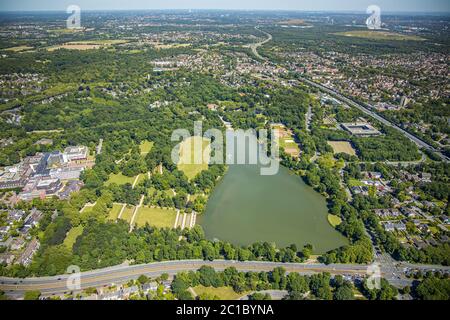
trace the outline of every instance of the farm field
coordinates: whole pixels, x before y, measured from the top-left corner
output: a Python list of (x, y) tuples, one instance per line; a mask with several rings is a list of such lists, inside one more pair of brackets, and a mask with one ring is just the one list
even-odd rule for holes
[(352, 31), (333, 33), (336, 35), (341, 36), (361, 38), (375, 40), (382, 40), (403, 41), (424, 41), (425, 39), (417, 36), (411, 35), (407, 35), (398, 33), (383, 31), (358, 30), (357, 30), (356, 31)]
[(127, 43), (129, 41), (123, 40), (92, 40), (88, 41), (80, 41), (68, 42), (60, 45), (52, 46), (47, 48), (47, 51), (54, 51), (59, 49), (78, 50), (85, 50), (100, 49), (100, 48), (112, 45), (117, 44)]
[(15, 52), (19, 52), (26, 51), (34, 49), (33, 47), (29, 46), (21, 45), (23, 46), (17, 46), (4, 49), (2, 50), (6, 51)]
[(354, 156), (356, 156), (356, 151), (349, 142), (345, 141), (328, 141), (327, 143), (333, 148), (334, 154), (345, 153)]
[[(187, 177), (191, 180), (196, 176), (202, 171), (208, 169), (209, 158), (210, 152), (210, 141), (201, 137), (192, 137), (187, 139), (180, 144), (180, 148), (179, 152), (180, 156), (179, 162), (177, 166), (179, 170), (184, 172)], [(202, 146), (201, 150), (194, 150), (195, 144), (201, 142)], [(194, 164), (195, 157), (197, 157), (201, 160), (199, 164)], [(203, 157), (204, 154), (207, 154), (207, 157)], [(197, 151), (197, 154), (193, 153)]]
[(146, 222), (147, 223), (152, 226), (160, 228), (172, 228), (174, 225), (176, 217), (176, 210), (172, 209), (165, 209), (156, 207), (150, 208), (152, 207), (140, 207), (137, 213), (136, 221), (136, 225), (139, 227), (145, 226)]

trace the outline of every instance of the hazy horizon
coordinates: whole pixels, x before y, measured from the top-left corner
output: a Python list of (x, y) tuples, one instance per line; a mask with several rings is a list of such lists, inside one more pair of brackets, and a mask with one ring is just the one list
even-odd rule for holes
[(65, 11), (68, 6), (74, 4), (80, 6), (82, 10), (89, 11), (115, 11), (154, 10), (220, 10), (243, 11), (304, 11), (309, 12), (313, 11), (326, 12), (365, 12), (368, 6), (374, 4), (379, 6), (383, 12), (414, 13), (450, 13), (450, 1), (446, 0), (432, 0), (428, 1), (416, 0), (398, 0), (394, 2), (387, 0), (317, 0), (313, 1), (307, 0), (246, 0), (245, 2), (238, 0), (218, 0), (214, 1), (202, 0), (157, 0), (153, 1), (139, 0), (129, 0), (125, 2), (116, 0), (99, 0), (95, 1), (83, 0), (64, 0), (60, 1), (56, 0), (42, 0), (38, 2), (31, 0), (18, 0), (12, 1), (8, 0), (0, 2), (0, 11), (4, 12), (7, 11)]

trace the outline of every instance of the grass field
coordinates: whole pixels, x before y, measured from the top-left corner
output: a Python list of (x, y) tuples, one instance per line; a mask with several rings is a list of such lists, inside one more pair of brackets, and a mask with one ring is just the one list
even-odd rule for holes
[(351, 31), (335, 33), (333, 34), (340, 36), (352, 37), (368, 39), (375, 40), (381, 40), (402, 41), (424, 41), (425, 39), (417, 36), (411, 35), (406, 35), (392, 32), (382, 31), (360, 30), (354, 30), (356, 31)]
[(145, 155), (149, 153), (151, 150), (153, 146), (153, 142), (146, 140), (144, 141), (142, 141), (139, 147), (140, 147), (140, 149), (141, 155)]
[(122, 205), (117, 204), (113, 204), (113, 206), (110, 211), (108, 216), (108, 220), (110, 220), (115, 221), (117, 218), (119, 214), (121, 209), (122, 209)]
[(335, 227), (341, 224), (342, 223), (342, 219), (338, 216), (330, 214), (329, 213), (327, 218), (329, 223), (334, 227)]
[(158, 49), (168, 49), (179, 48), (188, 47), (191, 45), (189, 44), (181, 44), (177, 43), (171, 44), (163, 44), (157, 43), (159, 44), (155, 44), (155, 48)]
[[(208, 169), (208, 165), (210, 153), (210, 141), (201, 137), (192, 137), (185, 140), (181, 143), (179, 152), (180, 156), (179, 162), (177, 166), (179, 170), (184, 172), (186, 176), (190, 179), (192, 179), (196, 176), (202, 171)], [(194, 150), (195, 144), (201, 142), (202, 146), (201, 150)], [(200, 158), (199, 164), (194, 164), (194, 159), (195, 155), (199, 160)]]
[(105, 183), (106, 186), (111, 185), (109, 184), (115, 183), (119, 185), (122, 185), (128, 183), (133, 184), (135, 177), (129, 177), (125, 176), (121, 173), (117, 174), (111, 174), (109, 178)]
[(351, 155), (356, 156), (356, 151), (349, 142), (345, 141), (328, 141), (327, 143), (333, 148), (334, 154), (343, 153), (345, 153)]
[(293, 134), (291, 130), (287, 129), (285, 126), (281, 125), (274, 125), (273, 124), (272, 129), (276, 130), (276, 134), (279, 140), (279, 146), (285, 150), (283, 151), (293, 157), (298, 157), (300, 153), (300, 149), (298, 145), (294, 140)]
[(361, 181), (354, 179), (349, 179), (349, 182), (348, 183), (350, 187), (360, 186), (364, 186), (364, 182), (363, 184)]
[(66, 237), (63, 242), (66, 247), (72, 249), (73, 246), (78, 236), (82, 234), (84, 228), (81, 225), (77, 227), (73, 227), (68, 233)]
[(122, 214), (121, 219), (127, 221), (129, 224), (131, 221), (134, 210), (134, 206), (127, 206), (124, 210)]
[(236, 300), (241, 297), (247, 294), (249, 293), (247, 292), (241, 293), (237, 293), (230, 287), (221, 287), (217, 288), (211, 287), (205, 287), (201, 285), (200, 285), (193, 288), (196, 294), (200, 295), (204, 293), (216, 296), (222, 300)]
[(47, 51), (54, 51), (59, 49), (78, 50), (85, 50), (100, 49), (100, 48), (112, 45), (117, 44), (127, 43), (129, 41), (125, 40), (92, 40), (88, 41), (80, 41), (68, 42), (60, 45), (52, 46), (47, 48)]
[(2, 50), (13, 52), (19, 52), (26, 51), (34, 49), (33, 47), (23, 45), (21, 46), (12, 47), (4, 49)]
[(173, 209), (151, 208), (149, 207), (141, 207), (138, 211), (136, 219), (136, 223), (138, 227), (142, 227), (147, 223), (152, 226), (160, 228), (172, 228), (174, 225), (176, 217), (176, 211)]

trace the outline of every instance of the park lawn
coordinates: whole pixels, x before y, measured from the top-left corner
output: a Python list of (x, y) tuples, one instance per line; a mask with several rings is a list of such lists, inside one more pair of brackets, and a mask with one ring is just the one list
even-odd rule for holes
[(145, 155), (149, 153), (150, 152), (152, 148), (154, 143), (150, 141), (146, 140), (145, 140), (141, 142), (140, 147), (139, 145), (141, 155)]
[(243, 296), (244, 296), (250, 292), (237, 293), (230, 287), (217, 287), (219, 288), (211, 287), (207, 287), (200, 285), (199, 285), (193, 288), (196, 294), (200, 295), (204, 293), (211, 295), (217, 296), (221, 300), (236, 300)]
[[(143, 181), (148, 177), (147, 174), (139, 174), (138, 177), (137, 181), (135, 186), (136, 186)], [(134, 180), (133, 181), (134, 183)]]
[(79, 226), (71, 228), (69, 232), (67, 233), (66, 238), (65, 238), (63, 243), (67, 248), (72, 249), (73, 246), (78, 236), (82, 234), (84, 227), (81, 225), (79, 225)]
[(342, 223), (342, 219), (338, 216), (336, 215), (328, 214), (327, 218), (329, 223), (334, 227), (336, 227)]
[(120, 212), (122, 208), (122, 205), (118, 204), (113, 204), (113, 206), (110, 211), (108, 216), (108, 220), (116, 221), (115, 220), (117, 219)]
[(121, 219), (127, 221), (129, 223), (130, 223), (133, 215), (134, 210), (134, 206), (127, 206), (124, 210), (122, 214)]
[(92, 212), (93, 208), (93, 206), (89, 206), (87, 207), (81, 212), (79, 212), (85, 214), (91, 212)]
[(109, 178), (105, 183), (106, 186), (111, 185), (109, 184), (115, 183), (118, 185), (123, 185), (127, 183), (133, 184), (135, 177), (129, 177), (125, 176), (121, 173), (117, 173), (119, 174), (111, 174)]
[(368, 30), (354, 30), (356, 31), (351, 31), (334, 33), (334, 35), (361, 38), (375, 40), (380, 40), (401, 41), (423, 41), (426, 39), (413, 35), (407, 35), (398, 33), (382, 31)]
[(151, 226), (159, 228), (173, 228), (175, 223), (176, 215), (176, 210), (172, 209), (165, 209), (157, 207), (143, 207), (139, 208), (135, 221), (138, 227), (142, 227), (147, 223)]
[[(177, 166), (179, 171), (183, 171), (188, 178), (190, 180), (194, 178), (202, 171), (208, 169), (208, 166), (210, 154), (210, 141), (201, 137), (195, 136), (185, 140), (180, 144), (180, 148), (179, 152), (180, 156), (179, 162)], [(196, 150), (197, 156), (201, 159), (200, 164), (194, 164), (194, 148), (195, 142), (199, 140), (200, 138), (202, 142), (202, 150)], [(203, 155), (207, 152), (207, 157), (203, 158)]]

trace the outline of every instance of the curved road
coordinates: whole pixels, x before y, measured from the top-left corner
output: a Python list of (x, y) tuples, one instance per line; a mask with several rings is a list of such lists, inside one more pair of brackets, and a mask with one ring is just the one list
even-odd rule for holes
[(257, 27), (255, 27), (255, 29), (265, 34), (268, 38), (263, 41), (256, 43), (248, 45), (247, 47), (251, 48), (252, 51), (255, 56), (262, 60), (267, 61), (268, 59), (262, 56), (258, 53), (257, 48), (272, 40), (272, 35), (266, 32), (261, 30)]

